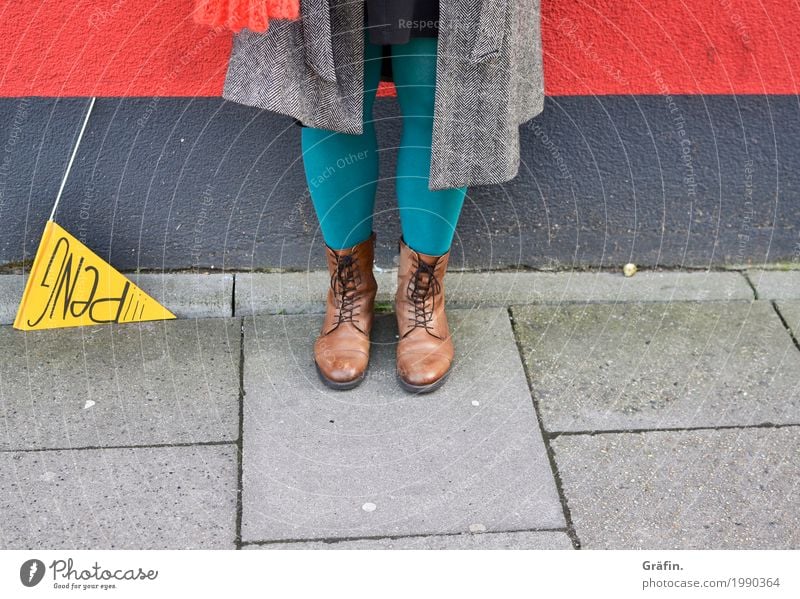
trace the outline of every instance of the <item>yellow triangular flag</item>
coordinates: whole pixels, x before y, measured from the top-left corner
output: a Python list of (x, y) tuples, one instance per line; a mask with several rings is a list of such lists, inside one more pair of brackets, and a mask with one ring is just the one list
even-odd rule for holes
[(105, 323), (122, 323), (174, 319), (174, 315), (52, 220), (47, 223), (30, 272), (13, 327), (20, 330), (34, 330), (91, 325)]

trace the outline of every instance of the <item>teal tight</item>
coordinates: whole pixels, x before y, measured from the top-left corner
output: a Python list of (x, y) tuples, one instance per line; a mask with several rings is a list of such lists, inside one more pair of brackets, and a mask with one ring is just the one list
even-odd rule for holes
[[(392, 73), (403, 118), (401, 141), (397, 157), (396, 191), (402, 233), (405, 243), (418, 252), (433, 255), (441, 255), (449, 251), (467, 187), (432, 191), (428, 189), (433, 123), (437, 41), (435, 37), (412, 38), (407, 44), (391, 46)], [(343, 249), (360, 243), (371, 236), (375, 196), (378, 179), (378, 148), (372, 110), (379, 81), (382, 49), (365, 39), (363, 117), (363, 134), (350, 135), (309, 127), (301, 128), (301, 141), (304, 164), (309, 190), (325, 243), (333, 249)]]

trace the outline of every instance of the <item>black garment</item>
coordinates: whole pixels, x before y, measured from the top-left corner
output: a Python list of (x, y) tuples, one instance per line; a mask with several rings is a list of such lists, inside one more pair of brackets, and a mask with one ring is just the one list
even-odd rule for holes
[(393, 81), (389, 47), (387, 46), (407, 43), (411, 37), (434, 37), (438, 36), (439, 14), (439, 0), (366, 0), (364, 25), (368, 29), (369, 41), (373, 44), (383, 45), (383, 50), (381, 64), (381, 81)]
[[(382, 45), (381, 75), (380, 80), (389, 82), (393, 81), (389, 46), (407, 43), (411, 37), (437, 37), (439, 22), (439, 0), (365, 0), (364, 27), (368, 30), (369, 42), (378, 45)], [(294, 119), (295, 124), (301, 127), (305, 126), (299, 120)]]
[(438, 35), (439, 0), (366, 0), (365, 11), (365, 25), (368, 29), (370, 42), (374, 44), (400, 44), (407, 43), (410, 37), (434, 37)]

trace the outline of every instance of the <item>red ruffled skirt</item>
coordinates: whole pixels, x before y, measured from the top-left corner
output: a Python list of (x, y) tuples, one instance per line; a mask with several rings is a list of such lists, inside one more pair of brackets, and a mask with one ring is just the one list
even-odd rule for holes
[(299, 0), (195, 0), (194, 20), (200, 24), (215, 27), (222, 27), (237, 32), (244, 28), (260, 33), (267, 30), (270, 19), (287, 19), (294, 20), (299, 18)]

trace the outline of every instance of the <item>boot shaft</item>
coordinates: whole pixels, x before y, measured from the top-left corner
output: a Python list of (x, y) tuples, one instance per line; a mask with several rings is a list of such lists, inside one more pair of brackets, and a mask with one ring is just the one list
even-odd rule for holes
[(327, 294), (327, 309), (322, 331), (328, 332), (343, 324), (354, 326), (358, 331), (368, 334), (373, 318), (374, 301), (377, 290), (377, 283), (373, 274), (375, 235), (374, 232), (367, 240), (349, 248), (338, 250), (325, 246), (330, 283)]
[(400, 255), (398, 273), (398, 286), (396, 294), (396, 305), (399, 334), (401, 339), (418, 331), (431, 335), (439, 339), (445, 339), (449, 334), (444, 308), (445, 288), (444, 278), (447, 270), (450, 251), (441, 256), (433, 256), (416, 252), (401, 239), (399, 243), (400, 247)]

